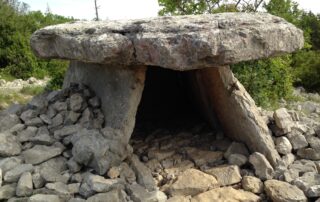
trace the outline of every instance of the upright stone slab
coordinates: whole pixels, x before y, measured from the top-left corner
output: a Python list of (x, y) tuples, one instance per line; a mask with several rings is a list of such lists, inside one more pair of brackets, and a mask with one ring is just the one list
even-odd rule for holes
[(275, 146), (268, 128), (266, 124), (260, 115), (254, 101), (239, 81), (236, 79), (228, 66), (222, 66), (218, 68), (209, 68), (197, 70), (194, 75), (197, 79), (193, 79), (199, 87), (201, 89), (206, 92), (206, 96), (203, 102), (206, 103), (207, 111), (216, 115), (226, 134), (233, 139), (245, 143), (249, 147), (251, 151), (256, 151), (264, 154), (273, 165), (276, 165), (277, 161), (280, 157), (275, 148)]
[(123, 140), (126, 144), (129, 140), (135, 124), (135, 116), (141, 98), (144, 85), (146, 67), (142, 66), (136, 67), (118, 67), (110, 65), (85, 63), (82, 62), (72, 61), (66, 75), (64, 82), (64, 87), (67, 87), (72, 82), (82, 83), (88, 85), (102, 100), (101, 107), (105, 116), (105, 125), (116, 129), (120, 129), (124, 134)]

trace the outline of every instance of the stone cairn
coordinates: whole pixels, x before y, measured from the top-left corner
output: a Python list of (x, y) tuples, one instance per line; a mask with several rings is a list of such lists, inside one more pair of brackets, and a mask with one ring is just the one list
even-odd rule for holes
[[(320, 123), (295, 112), (281, 108), (273, 112), (258, 110), (250, 96), (234, 76), (227, 65), (241, 61), (262, 58), (299, 49), (303, 44), (302, 32), (282, 19), (268, 14), (225, 13), (214, 15), (169, 17), (129, 21), (79, 22), (48, 27), (36, 32), (31, 39), (32, 47), (38, 56), (46, 58), (62, 58), (72, 60), (62, 90), (44, 93), (35, 97), (26, 106), (14, 105), (0, 114), (0, 200), (17, 201), (68, 201), (157, 202), (247, 201), (302, 201), (315, 200), (320, 197), (320, 154)], [(209, 101), (200, 99), (207, 110), (208, 118), (215, 114), (224, 131), (213, 132), (205, 123), (172, 131), (160, 128), (145, 137), (130, 138), (135, 124), (135, 117), (142, 93), (147, 64), (182, 71), (198, 69), (191, 73), (194, 83), (206, 96), (200, 93), (198, 97), (209, 97)]]

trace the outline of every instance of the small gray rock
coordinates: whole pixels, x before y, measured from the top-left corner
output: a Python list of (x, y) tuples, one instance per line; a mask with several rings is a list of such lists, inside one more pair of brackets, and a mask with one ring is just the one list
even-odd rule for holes
[(43, 125), (44, 124), (42, 120), (43, 119), (38, 118), (40, 117), (34, 117), (36, 118), (29, 119), (25, 121), (25, 125), (30, 126), (39, 127)]
[(62, 125), (64, 121), (64, 119), (63, 115), (59, 113), (60, 114), (58, 114), (52, 118), (52, 124), (48, 125), (48, 129), (56, 128), (57, 127)]
[(320, 160), (320, 155), (319, 150), (316, 150), (312, 148), (302, 148), (297, 151), (297, 155), (301, 158), (312, 160)]
[(245, 191), (249, 191), (256, 194), (259, 194), (263, 192), (263, 183), (259, 178), (252, 176), (244, 176), (242, 180), (242, 187)]
[(252, 154), (251, 154), (249, 158), (249, 161), (253, 166), (255, 170), (255, 174), (261, 179), (264, 180), (268, 179), (272, 179), (274, 175), (274, 171), (272, 166), (271, 166), (269, 162), (263, 154), (256, 152)]
[(32, 196), (31, 196), (28, 201), (29, 202), (62, 202), (62, 201), (59, 197), (58, 195), (46, 194), (36, 194)]
[(54, 103), (53, 106), (54, 109), (59, 112), (64, 111), (68, 110), (67, 109), (67, 103), (66, 102), (58, 101)]
[(312, 172), (308, 172), (302, 175), (302, 176), (297, 178), (292, 181), (292, 184), (296, 185), (298, 187), (302, 190), (303, 190), (305, 194), (309, 197), (311, 196), (308, 196), (308, 192), (309, 188), (316, 185), (320, 185), (320, 174)]
[(2, 159), (0, 161), (0, 168), (2, 171), (3, 177), (4, 175), (7, 171), (11, 170), (21, 164), (22, 164), (22, 158), (18, 157), (10, 157)]
[(129, 158), (130, 165), (135, 173), (137, 180), (137, 182), (141, 185), (145, 187), (150, 191), (154, 190), (156, 186), (154, 181), (150, 170), (142, 163), (140, 161), (136, 155), (132, 155), (131, 158)]
[(133, 184), (128, 186), (128, 190), (130, 194), (130, 196), (133, 200), (134, 201), (139, 202), (154, 201), (159, 202), (163, 202), (167, 201), (167, 196), (162, 192), (157, 190), (155, 191), (150, 192), (138, 184)]
[(37, 145), (32, 148), (23, 152), (22, 155), (24, 158), (26, 163), (34, 164), (38, 164), (48, 160), (59, 155), (63, 152), (63, 149), (61, 147), (53, 145), (54, 146), (52, 146)]
[(16, 114), (0, 113), (0, 132), (2, 132), (6, 131), (10, 129), (17, 124), (21, 123), (19, 118)]
[(282, 136), (283, 137), (276, 138), (275, 144), (276, 146), (276, 150), (281, 154), (285, 155), (291, 153), (292, 147), (291, 143), (290, 142), (287, 138)]
[(20, 115), (20, 118), (25, 122), (28, 120), (35, 118), (36, 118), (38, 114), (35, 110), (30, 109), (25, 111)]
[(35, 172), (32, 176), (33, 186), (37, 189), (44, 187), (45, 184), (45, 180), (44, 179), (38, 171), (36, 174)]
[(30, 142), (32, 142), (36, 144), (49, 145), (53, 144), (54, 142), (54, 140), (50, 135), (49, 131), (46, 126), (44, 126), (39, 128), (36, 135), (30, 139)]
[(32, 195), (33, 189), (32, 176), (30, 172), (26, 172), (22, 174), (18, 182), (16, 190), (16, 195), (20, 197), (23, 197)]
[(273, 201), (277, 201), (282, 202), (280, 201), (286, 202), (284, 201), (297, 202), (306, 202), (308, 201), (306, 197), (303, 192), (297, 187), (288, 183), (276, 180), (268, 180), (264, 183), (265, 187), (265, 190), (267, 194), (272, 200)]
[(84, 100), (81, 94), (77, 93), (72, 95), (71, 94), (70, 101), (70, 109), (75, 112), (81, 111), (80, 110), (82, 107), (82, 105), (84, 101)]
[(52, 124), (52, 120), (51, 119), (48, 115), (44, 114), (42, 114), (41, 113), (40, 118), (44, 123), (48, 125)]
[(91, 189), (92, 190), (99, 193), (106, 192), (107, 192), (115, 188), (124, 189), (124, 181), (121, 179), (107, 179), (101, 176), (91, 174), (93, 175), (89, 175), (87, 179), (87, 183)]
[(229, 155), (228, 159), (228, 163), (231, 165), (236, 165), (240, 167), (244, 165), (248, 162), (248, 158), (245, 156), (241, 154), (233, 154)]
[(102, 193), (96, 194), (87, 199), (87, 202), (100, 202), (104, 201), (121, 202), (127, 202), (125, 192), (122, 191), (118, 189), (115, 189), (111, 191), (106, 193)]
[(4, 181), (7, 182), (17, 182), (22, 174), (25, 172), (31, 172), (35, 169), (34, 168), (31, 164), (22, 164), (6, 172), (4, 176)]
[(19, 132), (18, 131), (17, 138), (21, 143), (29, 141), (30, 139), (36, 135), (38, 128), (33, 126), (30, 126), (26, 128), (26, 129)]
[(292, 118), (285, 108), (281, 108), (279, 109), (278, 109), (274, 112), (273, 117), (278, 128), (282, 129), (283, 133), (285, 134), (291, 131), (291, 129), (294, 125)]
[(1, 134), (0, 132), (0, 157), (5, 157), (17, 155), (21, 153), (21, 145), (15, 136), (10, 133), (6, 132), (2, 132)]
[(316, 150), (320, 151), (320, 138), (313, 136), (307, 136), (306, 138), (308, 143), (310, 144), (311, 148), (315, 149)]
[(308, 143), (305, 137), (306, 136), (304, 136), (300, 133), (294, 132), (296, 133), (291, 133), (287, 134), (287, 137), (291, 143), (294, 150), (295, 150), (307, 147), (308, 145)]
[(56, 182), (54, 183), (47, 183), (45, 186), (47, 189), (55, 191), (57, 194), (62, 195), (69, 195), (70, 193), (68, 189), (68, 188), (67, 184), (60, 182)]
[(227, 160), (228, 158), (231, 154), (241, 154), (247, 157), (249, 156), (249, 152), (245, 145), (243, 143), (233, 142), (232, 142), (230, 146), (229, 146), (227, 150), (224, 154), (224, 156)]
[(12, 183), (14, 184), (8, 184), (1, 187), (0, 188), (0, 200), (9, 199), (15, 196), (16, 187), (16, 183)]

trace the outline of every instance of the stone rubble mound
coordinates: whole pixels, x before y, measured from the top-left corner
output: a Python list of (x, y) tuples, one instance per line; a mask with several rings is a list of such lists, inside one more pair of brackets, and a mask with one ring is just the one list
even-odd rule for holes
[(243, 143), (233, 142), (221, 132), (212, 132), (208, 126), (202, 123), (172, 130), (159, 128), (149, 134), (139, 135), (139, 131), (130, 139), (130, 145), (123, 145), (117, 138), (124, 134), (119, 130), (104, 126), (104, 117), (100, 107), (100, 100), (90, 89), (80, 84), (73, 84), (68, 88), (38, 95), (25, 106), (15, 105), (0, 113), (0, 200), (6, 200), (10, 202), (26, 201), (35, 202), (49, 201), (56, 202), (106, 201), (115, 202), (162, 202), (249, 201), (299, 201), (317, 200), (320, 196), (320, 132), (320, 122), (312, 121), (302, 113), (282, 108), (273, 112), (261, 110), (262, 115), (272, 131), (277, 150), (282, 158), (276, 167), (271, 166), (265, 156), (257, 152), (251, 154)]

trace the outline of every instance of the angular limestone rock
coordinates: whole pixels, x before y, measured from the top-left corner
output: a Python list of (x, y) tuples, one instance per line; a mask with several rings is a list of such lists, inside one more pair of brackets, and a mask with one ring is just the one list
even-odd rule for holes
[(191, 199), (191, 202), (195, 202), (214, 201), (231, 201), (248, 202), (248, 201), (252, 202), (256, 202), (260, 201), (260, 197), (259, 197), (253, 193), (242, 190), (237, 190), (231, 187), (223, 187), (221, 188), (213, 189), (209, 191), (200, 194), (196, 196)]
[(239, 167), (234, 165), (222, 165), (224, 166), (220, 166), (208, 169), (209, 170), (205, 170), (206, 173), (211, 175), (215, 177), (217, 180), (219, 184), (219, 185), (224, 186), (235, 184), (241, 182), (242, 177), (241, 176)]
[(308, 200), (307, 199), (302, 190), (301, 190), (297, 187), (288, 183), (276, 180), (268, 180), (264, 182), (265, 186), (265, 190), (267, 194), (272, 200), (273, 201), (286, 202), (284, 201), (301, 202), (305, 202)]
[(31, 45), (37, 56), (44, 58), (59, 58), (92, 63), (121, 65), (128, 66), (139, 64), (157, 66), (178, 70), (186, 70), (216, 66), (240, 62), (246, 60), (251, 60), (276, 55), (280, 53), (291, 52), (303, 46), (303, 32), (279, 17), (264, 13), (221, 13), (213, 15), (171, 16), (146, 19), (122, 21), (78, 22), (46, 27), (34, 33), (31, 39)]
[(207, 174), (195, 169), (189, 169), (185, 171), (184, 171), (171, 186), (169, 189), (170, 194), (174, 196), (175, 195), (182, 195), (186, 196), (190, 195), (193, 196), (218, 186), (218, 183), (215, 177)]

